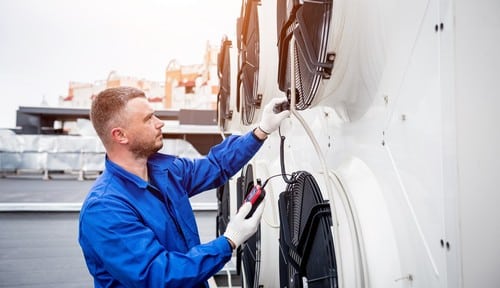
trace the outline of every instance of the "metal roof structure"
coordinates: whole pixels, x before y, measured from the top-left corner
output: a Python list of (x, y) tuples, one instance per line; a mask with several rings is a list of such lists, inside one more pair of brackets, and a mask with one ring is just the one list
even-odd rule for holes
[[(179, 110), (156, 110), (155, 113), (161, 120), (168, 121), (177, 121), (176, 126), (166, 125), (163, 134), (165, 138), (184, 139), (192, 143), (201, 154), (206, 154), (211, 147), (222, 140), (220, 133), (217, 126), (217, 110), (212, 110), (181, 109)], [(18, 134), (65, 134), (66, 132), (61, 129), (54, 128), (55, 121), (67, 122), (76, 121), (79, 119), (89, 119), (89, 108), (83, 108), (43, 107), (29, 106), (20, 106), (17, 111), (15, 132)]]

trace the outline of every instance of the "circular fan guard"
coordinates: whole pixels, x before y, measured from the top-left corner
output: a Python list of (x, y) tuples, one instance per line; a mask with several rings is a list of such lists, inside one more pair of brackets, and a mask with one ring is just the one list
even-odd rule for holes
[(219, 125), (223, 128), (225, 127), (225, 121), (232, 118), (232, 112), (230, 108), (231, 83), (230, 54), (230, 49), (233, 43), (225, 37), (221, 40), (221, 47), (218, 56), (217, 69), (218, 67), (219, 88), (217, 110), (218, 121)]
[(242, 105), (242, 124), (247, 125), (252, 124), (254, 117), (255, 109), (260, 107), (263, 96), (257, 93), (259, 70), (259, 53), (260, 45), (258, 12), (257, 7), (261, 1), (250, 0), (242, 2), (242, 7), (241, 16), (238, 22), (238, 34), (240, 37), (238, 44), (240, 63), (239, 62), (238, 85), (237, 93)]
[[(237, 254), (237, 263), (238, 261), (237, 269), (239, 273), (242, 264), (246, 277), (242, 278), (243, 283), (243, 287), (251, 287), (258, 288), (259, 283), (261, 251), (260, 246), (261, 236), (260, 225), (257, 232), (240, 247)], [(238, 202), (238, 208), (240, 207), (245, 195), (253, 188), (254, 184), (253, 168), (251, 164), (246, 167), (245, 175), (240, 176), (237, 180), (238, 186), (237, 200)]]
[[(288, 93), (291, 86), (291, 81), (295, 81), (296, 91), (296, 109), (301, 110), (308, 108), (311, 105), (318, 90), (321, 80), (330, 78), (335, 58), (335, 53), (327, 53), (327, 49), (329, 30), (332, 13), (333, 0), (328, 0), (308, 1), (284, 0), (278, 0), (277, 7), (277, 18), (279, 57), (278, 80), (279, 89), (284, 92)], [(290, 57), (295, 57), (295, 79), (290, 79), (291, 60)], [(290, 55), (290, 42), (293, 35), (296, 43), (293, 55)]]
[(281, 287), (329, 287), (338, 288), (338, 283), (336, 262), (333, 239), (331, 231), (331, 214), (329, 204), (322, 198), (320, 189), (312, 175), (304, 171), (300, 171), (293, 174), (292, 183), (288, 185), (286, 191), (280, 194), (279, 200), (280, 220), (280, 279)]

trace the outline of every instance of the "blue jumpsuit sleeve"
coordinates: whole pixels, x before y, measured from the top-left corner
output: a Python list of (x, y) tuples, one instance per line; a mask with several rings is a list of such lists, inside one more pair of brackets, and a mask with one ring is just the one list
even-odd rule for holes
[(219, 144), (211, 148), (206, 157), (192, 160), (184, 159), (179, 160), (184, 161), (181, 166), (181, 173), (184, 173), (182, 179), (190, 197), (207, 190), (218, 187), (225, 183), (231, 177), (237, 173), (258, 151), (264, 142), (257, 139), (252, 131), (241, 136), (231, 135)]
[(123, 202), (107, 199), (93, 202), (87, 207), (80, 224), (81, 234), (80, 242), (94, 257), (87, 257), (93, 261), (100, 261), (105, 270), (127, 287), (194, 287), (201, 284), (222, 268), (226, 262), (230, 260), (232, 252), (226, 238), (220, 237), (208, 243), (195, 246), (185, 253), (166, 251), (162, 245), (158, 242), (152, 230), (148, 228), (130, 206)]

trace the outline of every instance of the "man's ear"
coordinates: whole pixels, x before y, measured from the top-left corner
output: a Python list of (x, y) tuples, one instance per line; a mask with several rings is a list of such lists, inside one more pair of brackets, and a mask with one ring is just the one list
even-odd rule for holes
[(117, 143), (123, 144), (127, 144), (128, 143), (128, 139), (124, 130), (123, 128), (117, 127), (118, 128), (113, 128), (111, 131), (112, 140)]

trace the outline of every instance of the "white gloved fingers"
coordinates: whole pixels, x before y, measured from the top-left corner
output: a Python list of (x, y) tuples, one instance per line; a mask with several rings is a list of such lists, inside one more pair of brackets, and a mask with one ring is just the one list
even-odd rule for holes
[(280, 113), (274, 113), (273, 108), (277, 105), (288, 101), (286, 97), (277, 97), (271, 99), (266, 105), (262, 113), (261, 120), (259, 124), (260, 129), (267, 134), (274, 132), (280, 125), (282, 121), (290, 115), (290, 111), (288, 110), (281, 111)]
[(248, 214), (251, 210), (252, 206), (251, 202), (246, 202), (242, 204), (238, 210), (236, 216), (235, 214), (235, 218), (238, 218), (238, 220), (243, 221)]
[(290, 115), (290, 110), (284, 110), (282, 111), (279, 113), (274, 115), (276, 115), (279, 120), (280, 118), (280, 124), (281, 122), (281, 121), (289, 117)]
[(275, 105), (280, 104), (286, 102), (288, 102), (288, 99), (284, 96), (280, 97), (276, 97), (271, 99), (265, 107), (264, 110), (268, 111), (272, 111)]
[(253, 214), (248, 220), (250, 220), (252, 225), (255, 227), (255, 231), (256, 231), (261, 220), (261, 216), (262, 217), (265, 205), (266, 200), (263, 200), (256, 209)]
[(261, 203), (257, 208), (251, 218), (245, 219), (252, 207), (252, 204), (249, 202), (245, 202), (240, 208), (235, 216), (231, 219), (226, 228), (224, 235), (225, 237), (230, 239), (234, 244), (237, 247), (249, 239), (256, 232), (262, 216), (264, 208), (264, 203)]

